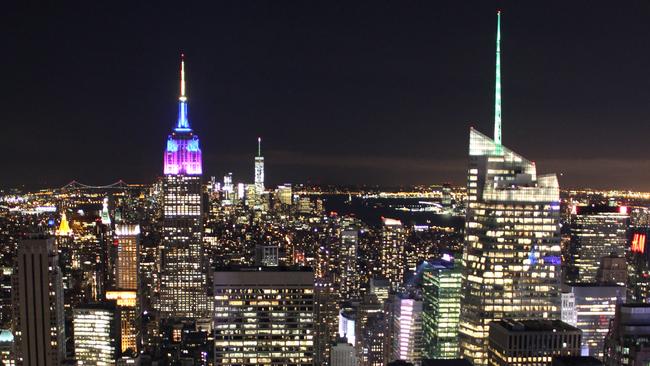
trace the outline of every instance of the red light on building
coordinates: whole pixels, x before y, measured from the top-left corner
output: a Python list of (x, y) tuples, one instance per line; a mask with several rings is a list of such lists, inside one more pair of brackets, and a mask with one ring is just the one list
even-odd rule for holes
[(645, 251), (646, 234), (643, 234), (635, 233), (633, 237), (631, 248), (631, 252), (643, 254)]

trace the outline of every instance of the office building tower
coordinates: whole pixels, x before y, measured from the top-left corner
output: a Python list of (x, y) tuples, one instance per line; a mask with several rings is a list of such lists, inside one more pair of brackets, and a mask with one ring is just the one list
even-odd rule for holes
[(264, 181), (265, 177), (264, 172), (264, 158), (261, 154), (261, 139), (262, 138), (258, 137), (258, 153), (255, 158), (254, 169), (254, 184), (257, 194), (260, 195), (265, 191)]
[(604, 357), (603, 359), (605, 366), (638, 366), (650, 364), (650, 304), (618, 304), (616, 310), (616, 314), (605, 339)]
[(505, 318), (524, 319), (544, 318), (557, 319), (560, 315), (560, 273), (561, 255), (559, 222), (560, 212), (558, 179), (554, 174), (538, 175), (535, 164), (507, 148), (501, 144), (500, 72), (499, 68), (500, 18), (499, 12), (497, 36), (497, 90), (495, 112), (495, 139), (491, 139), (472, 128), (470, 134), (465, 233), (465, 249), (463, 253), (463, 296), (459, 329), (461, 357), (469, 360), (477, 366), (486, 364), (489, 323)]
[(615, 284), (625, 286), (628, 281), (628, 266), (626, 258), (615, 255), (609, 255), (601, 258), (599, 266), (597, 270), (596, 281), (597, 283), (606, 284)]
[(428, 263), (423, 273), (423, 319), (424, 357), (431, 359), (454, 359), (459, 357), (458, 329), (460, 314), (462, 272), (459, 264), (444, 260), (437, 260)]
[(577, 326), (577, 314), (575, 298), (575, 294), (572, 292), (563, 292), (561, 295), (561, 317), (560, 319), (564, 322), (573, 326)]
[(257, 268), (225, 269), (216, 269), (214, 275), (214, 348), (215, 365), (312, 365), (314, 360), (314, 273), (310, 270), (291, 270), (275, 267), (261, 270)]
[(164, 157), (163, 200), (163, 234), (160, 258), (161, 267), (160, 290), (160, 311), (162, 319), (173, 318), (195, 318), (207, 316), (208, 309), (205, 266), (203, 260), (202, 235), (202, 192), (201, 188), (202, 166), (201, 151), (199, 147), (199, 138), (192, 132), (187, 115), (187, 99), (185, 91), (185, 62), (181, 59), (181, 94), (179, 98), (179, 112), (177, 124), (167, 141), (167, 146)]
[(627, 243), (627, 230), (629, 219), (626, 207), (596, 206), (581, 206), (573, 208), (571, 219), (571, 238), (567, 260), (567, 281), (588, 283), (596, 281), (598, 270), (601, 262), (601, 258), (612, 255), (619, 257), (624, 257)]
[(76, 364), (80, 366), (85, 365), (114, 365), (120, 353), (120, 345), (119, 316), (114, 303), (107, 302), (105, 303), (96, 303), (83, 305), (74, 309), (74, 321), (73, 319), (75, 354)]
[(628, 289), (628, 302), (645, 303), (650, 303), (650, 250), (648, 250), (646, 238), (648, 234), (644, 231), (640, 232), (636, 231), (632, 235), (629, 252), (627, 254), (629, 268), (629, 272), (627, 278), (626, 285)]
[(369, 315), (364, 325), (361, 329), (361, 336), (359, 356), (360, 365), (365, 366), (384, 366), (384, 339), (386, 338), (387, 320), (385, 314), (382, 312)]
[(405, 266), (405, 241), (406, 237), (405, 230), (400, 220), (386, 218), (382, 218), (382, 225), (380, 241), (380, 255), (381, 275), (388, 280), (392, 291), (399, 291), (403, 286)]
[(122, 354), (136, 354), (138, 350), (138, 339), (139, 333), (138, 328), (138, 314), (139, 312), (137, 292), (132, 290), (120, 290), (116, 291), (106, 291), (106, 300), (115, 301), (117, 313), (120, 323), (120, 350)]
[(140, 229), (139, 225), (125, 224), (115, 224), (115, 244), (117, 245), (116, 272), (116, 280), (115, 284), (117, 289), (126, 290), (138, 290), (138, 237), (140, 233)]
[(256, 254), (255, 263), (256, 266), (279, 266), (279, 247), (276, 245), (261, 244), (257, 244), (255, 248), (255, 256)]
[(351, 344), (342, 339), (337, 344), (332, 347), (331, 354), (331, 359), (330, 366), (357, 366), (358, 362), (355, 349)]
[(422, 357), (423, 345), (422, 322), (422, 301), (413, 296), (399, 294), (401, 295), (394, 295), (394, 299), (392, 313), (392, 354), (391, 361), (398, 360), (403, 360), (409, 362), (419, 362)]
[(278, 187), (276, 191), (278, 201), (283, 205), (288, 205), (286, 206), (292, 205), (293, 201), (292, 188), (290, 184), (285, 184), (278, 186)]
[(370, 294), (374, 295), (382, 305), (388, 298), (390, 290), (390, 284), (388, 280), (381, 278), (374, 277), (370, 279)]
[[(563, 314), (575, 314), (575, 323), (571, 324), (572, 318), (562, 318), (562, 320), (569, 324), (574, 325), (582, 331), (582, 335), (581, 354), (585, 356), (593, 356), (602, 360), (605, 337), (609, 329), (610, 320), (614, 317), (617, 304), (624, 303), (626, 299), (626, 289), (624, 286), (601, 284), (576, 284), (568, 286), (568, 293), (572, 295), (574, 309), (571, 311), (563, 309)], [(564, 292), (562, 295), (564, 300), (565, 295)]]
[(340, 271), (340, 292), (342, 299), (347, 300), (358, 297), (359, 295), (360, 283), (358, 273), (357, 253), (358, 243), (358, 230), (353, 227), (347, 227), (341, 232), (340, 236), (339, 259), (338, 264)]
[(333, 282), (329, 276), (316, 278), (314, 294), (315, 331), (314, 340), (314, 364), (321, 365), (325, 365), (329, 362), (332, 342), (336, 339), (339, 321), (338, 314), (338, 295)]
[(65, 339), (63, 289), (61, 273), (58, 264), (58, 258), (53, 239), (28, 239), (20, 242), (18, 246), (12, 291), (14, 314), (14, 330), (16, 353), (16, 364), (27, 366), (55, 366), (60, 364), (65, 356)]
[(356, 345), (357, 316), (357, 307), (348, 307), (344, 306), (339, 312), (338, 333), (339, 339), (344, 339), (348, 343), (352, 345)]
[(490, 323), (488, 355), (488, 364), (496, 366), (525, 366), (529, 365), (550, 366), (554, 356), (580, 356), (581, 331), (577, 328), (558, 320), (525, 320), (519, 321), (508, 319), (504, 319)]

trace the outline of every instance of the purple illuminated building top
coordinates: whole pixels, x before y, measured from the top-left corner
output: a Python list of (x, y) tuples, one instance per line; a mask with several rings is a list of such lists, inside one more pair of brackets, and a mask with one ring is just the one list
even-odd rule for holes
[(166, 148), (164, 155), (164, 175), (171, 175), (182, 174), (193, 175), (202, 175), (202, 157), (199, 145), (199, 138), (193, 133), (189, 123), (188, 117), (187, 98), (185, 94), (185, 84), (184, 55), (181, 53), (181, 81), (179, 103), (179, 111), (177, 123), (172, 133), (168, 138)]

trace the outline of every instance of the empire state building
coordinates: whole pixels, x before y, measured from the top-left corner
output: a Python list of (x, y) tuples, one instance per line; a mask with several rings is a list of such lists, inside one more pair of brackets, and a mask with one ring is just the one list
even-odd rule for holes
[(202, 243), (202, 205), (201, 194), (202, 158), (198, 136), (194, 134), (189, 122), (185, 82), (185, 67), (184, 56), (181, 54), (181, 75), (178, 120), (175, 127), (167, 140), (164, 156), (163, 201), (163, 234), (161, 250), (160, 311), (162, 319), (177, 318), (196, 318), (206, 316), (209, 310), (207, 301), (206, 274), (203, 258)]

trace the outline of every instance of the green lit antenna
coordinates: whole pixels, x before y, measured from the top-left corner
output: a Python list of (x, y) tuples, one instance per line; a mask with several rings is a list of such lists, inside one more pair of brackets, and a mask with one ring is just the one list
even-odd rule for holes
[(500, 58), (500, 43), (501, 39), (500, 35), (501, 11), (497, 10), (497, 26), (496, 49), (496, 70), (495, 93), (495, 105), (494, 128), (494, 139), (496, 146), (497, 154), (501, 154), (502, 140), (501, 96), (501, 81)]

